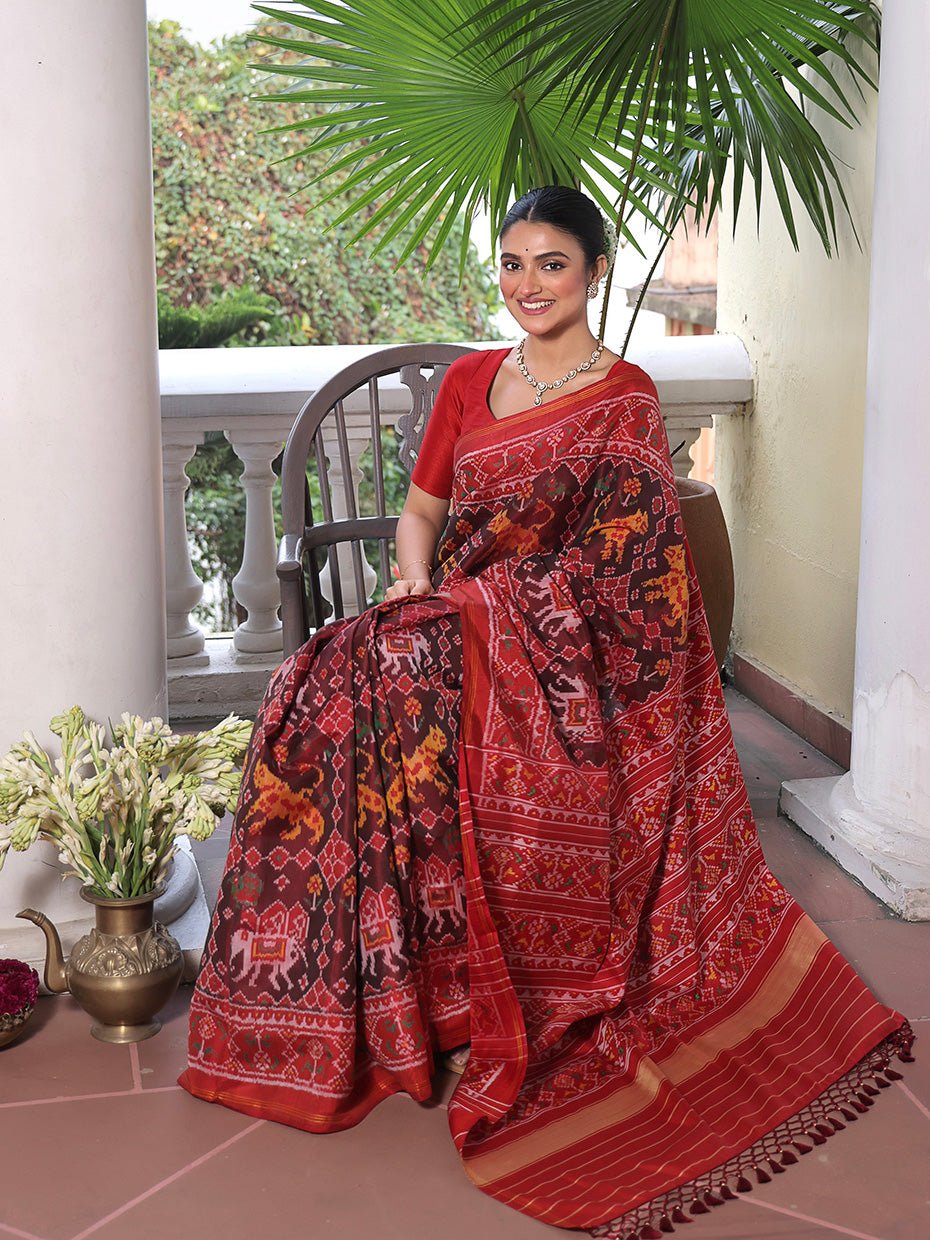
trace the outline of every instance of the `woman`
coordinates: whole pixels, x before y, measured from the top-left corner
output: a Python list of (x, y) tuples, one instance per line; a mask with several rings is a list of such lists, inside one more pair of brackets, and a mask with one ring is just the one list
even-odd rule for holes
[(380, 608), (324, 629), (275, 674), (256, 724), (227, 868), (191, 1013), (190, 1068), (181, 1081), (194, 1094), (318, 1133), (348, 1127), (398, 1088), (428, 1098), (434, 1053), (470, 1041), (471, 1058), (449, 1107), (450, 1126), (468, 1175), (485, 1191), (544, 1221), (613, 1236), (645, 1235), (748, 1186), (746, 1171), (793, 1160), (790, 1147), (822, 1142), (879, 1082), (894, 1051), (906, 1057), (911, 1035), (901, 1016), (879, 1004), (768, 871), (761, 855), (726, 716), (653, 385), (643, 372), (605, 349), (588, 330), (586, 305), (609, 266), (605, 226), (593, 203), (575, 191), (549, 186), (518, 201), (502, 227), (501, 293), (526, 337), (517, 348), (470, 354), (450, 367), (431, 418), (396, 537), (401, 578)]

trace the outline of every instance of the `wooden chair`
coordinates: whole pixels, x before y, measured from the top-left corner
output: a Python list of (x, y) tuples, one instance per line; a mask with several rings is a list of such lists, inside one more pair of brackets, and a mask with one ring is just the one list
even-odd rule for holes
[[(281, 472), (283, 531), (276, 568), (281, 590), (284, 655), (292, 654), (312, 632), (328, 620), (362, 612), (378, 579), (383, 592), (391, 583), (389, 545), (394, 535), (399, 514), (386, 511), (382, 430), (394, 425), (397, 456), (407, 475), (412, 471), (439, 385), (450, 362), (471, 351), (464, 346), (419, 344), (387, 347), (345, 367), (321, 387), (302, 407), (286, 442)], [(356, 463), (370, 443), (374, 513), (359, 513)], [(377, 546), (378, 572), (376, 578), (363, 551), (365, 542)], [(410, 390), (399, 411), (400, 384)], [(317, 499), (310, 481), (311, 471), (319, 482)]]

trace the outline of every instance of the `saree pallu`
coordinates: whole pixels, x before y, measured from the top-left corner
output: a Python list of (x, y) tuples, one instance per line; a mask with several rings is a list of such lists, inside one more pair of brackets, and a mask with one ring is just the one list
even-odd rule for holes
[(468, 1176), (486, 1192), (546, 1222), (616, 1236), (650, 1236), (748, 1186), (747, 1169), (764, 1178), (870, 1103), (895, 1051), (906, 1058), (911, 1036), (901, 1016), (880, 1004), (769, 872), (762, 857), (730, 732), (653, 389), (631, 366), (572, 396), (467, 433), (457, 445), (453, 512), (439, 550), (436, 595), (389, 604), (323, 630), (277, 671), (257, 719), (227, 866), (191, 1010), (190, 1066), (180, 1083), (201, 1097), (319, 1133), (347, 1127), (396, 1089), (428, 1098), (434, 1050), (471, 1041), (469, 1065), (449, 1105), (449, 1124)]

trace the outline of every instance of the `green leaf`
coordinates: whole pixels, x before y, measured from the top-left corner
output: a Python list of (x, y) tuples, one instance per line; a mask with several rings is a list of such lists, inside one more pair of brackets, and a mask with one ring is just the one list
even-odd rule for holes
[[(496, 233), (513, 198), (539, 183), (579, 184), (611, 215), (624, 183), (616, 164), (632, 153), (636, 140), (633, 126), (610, 137), (573, 101), (569, 82), (553, 86), (549, 66), (540, 62), (538, 76), (528, 73), (530, 60), (513, 61), (510, 50), (494, 37), (477, 45), (474, 30), (490, 24), (482, 0), (409, 4), (396, 0), (354, 0), (351, 8), (307, 0), (301, 16), (262, 6), (261, 11), (314, 38), (285, 40), (289, 49), (304, 54), (298, 79), (315, 78), (321, 86), (300, 91), (301, 99), (326, 105), (329, 125), (319, 115), (308, 118), (306, 155), (334, 151), (326, 174), (347, 176), (349, 189), (366, 188), (356, 201), (363, 207), (374, 206), (385, 231), (372, 248), (375, 253), (397, 235), (393, 219), (413, 228), (400, 258), (427, 244), (434, 260), (459, 208), (469, 221), (482, 206), (488, 210)], [(675, 194), (679, 172), (660, 147), (644, 153), (637, 180), (652, 192)], [(637, 189), (632, 205), (655, 223), (660, 222), (645, 193)], [(534, 39), (539, 20), (524, 19), (518, 37), (526, 43)], [(634, 87), (630, 102), (635, 109), (641, 94)], [(343, 223), (353, 215), (350, 205), (339, 218)], [(275, 70), (287, 74), (292, 67), (278, 64)]]
[[(735, 217), (747, 177), (752, 182), (758, 217), (766, 169), (790, 239), (798, 246), (795, 201), (807, 212), (828, 254), (836, 242), (836, 211), (849, 209), (837, 167), (811, 118), (814, 108), (842, 123), (853, 124), (865, 89), (874, 86), (869, 65), (877, 48), (879, 12), (874, 0), (552, 0), (543, 7), (533, 0), (353, 0), (350, 6), (324, 0), (304, 0), (287, 10), (256, 6), (293, 30), (295, 37), (267, 39), (293, 59), (269, 66), (275, 75), (291, 75), (296, 85), (280, 94), (309, 104), (307, 157), (326, 155), (330, 163), (312, 184), (339, 177), (356, 197), (338, 216), (341, 225), (354, 220), (355, 212), (371, 211), (384, 232), (370, 244), (373, 253), (392, 244), (405, 226), (410, 230), (398, 262), (426, 244), (435, 262), (455, 212), (462, 209), (468, 222), (484, 207), (497, 234), (510, 202), (536, 184), (576, 184), (617, 220), (618, 234), (630, 238), (630, 217), (638, 213), (664, 231), (689, 202), (708, 219), (718, 205), (727, 168), (731, 166)], [(362, 220), (352, 240), (368, 235)]]
[[(700, 164), (719, 182), (724, 170), (723, 152), (732, 155), (734, 183), (741, 187), (747, 173), (754, 184), (758, 213), (764, 169), (769, 169), (786, 228), (796, 245), (797, 237), (788, 185), (789, 181), (829, 252), (834, 241), (837, 205), (849, 214), (838, 171), (808, 114), (811, 103), (844, 124), (854, 123), (864, 87), (874, 87), (871, 69), (880, 15), (873, 0), (553, 0), (545, 8), (547, 23), (527, 42), (520, 28), (537, 6), (526, 1), (490, 0), (491, 32), (504, 43), (515, 67), (531, 57), (548, 68), (549, 88), (571, 83), (572, 96), (603, 130), (621, 133), (634, 122), (632, 87), (646, 80), (651, 65), (656, 69), (654, 105), (645, 116), (645, 134), (690, 171)], [(704, 153), (698, 160), (682, 155), (685, 135), (703, 141)], [(720, 199), (705, 181), (704, 201), (708, 206)], [(697, 127), (686, 112), (697, 103)], [(690, 103), (682, 86), (691, 82)], [(732, 132), (721, 136), (721, 123)]]

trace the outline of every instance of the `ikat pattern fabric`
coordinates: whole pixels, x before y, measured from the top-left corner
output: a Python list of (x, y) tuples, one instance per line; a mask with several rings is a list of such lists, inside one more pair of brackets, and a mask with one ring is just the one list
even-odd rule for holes
[(432, 597), (389, 604), (322, 631), (278, 671), (256, 723), (228, 864), (192, 1009), (190, 1067), (181, 1083), (200, 1096), (317, 1132), (348, 1126), (397, 1088), (426, 1099), (434, 1050), (471, 1040), (470, 1064), (449, 1106), (450, 1126), (467, 1173), (485, 1192), (563, 1228), (603, 1225), (744, 1151), (819, 1095), (903, 1022), (877, 1002), (765, 867), (729, 728), (653, 386), (638, 368), (622, 364), (583, 392), (464, 434), (456, 450), (455, 492)]
[(223, 1087), (235, 1100), (264, 1095), (269, 1084), (284, 1121), (323, 1131), (353, 1123), (383, 1095), (403, 1087), (420, 1099), (430, 1095), (431, 1043), (467, 1039), (467, 950), (456, 788), (461, 655), (457, 615), (437, 599), (329, 626), (278, 670), (256, 723), (224, 878), (192, 1010), (191, 1060), (228, 1077)]

